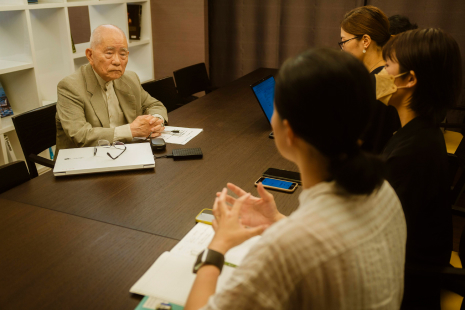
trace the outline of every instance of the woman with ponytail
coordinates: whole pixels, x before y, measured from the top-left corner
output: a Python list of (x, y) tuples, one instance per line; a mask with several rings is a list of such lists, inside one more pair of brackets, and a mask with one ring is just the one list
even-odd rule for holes
[[(360, 150), (357, 142), (367, 123), (371, 94), (369, 73), (359, 61), (351, 55), (328, 49), (312, 49), (284, 62), (278, 74), (275, 89), (275, 108), (272, 120), (276, 146), (281, 155), (297, 165), (301, 174), (303, 189), (299, 197), (299, 208), (287, 218), (279, 212), (272, 195), (258, 184), (259, 197), (254, 197), (232, 184), (226, 185), (238, 198), (229, 197), (226, 188), (218, 194), (213, 207), (215, 236), (196, 264), (197, 276), (184, 309), (399, 309), (403, 292), (403, 279), (406, 233), (405, 219), (398, 199), (390, 185), (383, 178), (383, 164), (379, 159)], [(228, 250), (251, 237), (263, 233), (262, 237), (236, 269), (224, 289), (215, 294), (215, 287), (222, 267), (218, 264)], [(336, 118), (331, 127), (326, 125)]]

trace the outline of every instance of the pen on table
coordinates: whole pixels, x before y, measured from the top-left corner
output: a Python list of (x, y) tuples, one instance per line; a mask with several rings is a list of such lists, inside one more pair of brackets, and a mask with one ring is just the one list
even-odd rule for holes
[(162, 133), (178, 133), (181, 131), (177, 130), (165, 131), (167, 130), (163, 131)]
[(148, 140), (151, 136), (153, 133), (154, 132), (150, 132), (150, 133), (146, 138), (145, 140)]

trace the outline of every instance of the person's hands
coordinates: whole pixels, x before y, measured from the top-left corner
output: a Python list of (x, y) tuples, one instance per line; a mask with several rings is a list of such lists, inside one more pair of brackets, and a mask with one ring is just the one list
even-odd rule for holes
[[(285, 217), (278, 210), (272, 194), (265, 190), (261, 182), (257, 186), (257, 190), (260, 198), (252, 196), (237, 186), (228, 182), (227, 187), (240, 198), (248, 195), (248, 198), (243, 201), (240, 213), (242, 224), (251, 227), (255, 227), (261, 225), (270, 225)], [(235, 204), (236, 199), (228, 195), (226, 197), (226, 201), (231, 204)], [(217, 193), (218, 197), (222, 193)]]
[(212, 225), (215, 231), (215, 235), (208, 248), (224, 254), (230, 249), (240, 244), (246, 240), (257, 235), (260, 235), (269, 225), (262, 225), (251, 228), (246, 228), (241, 222), (239, 215), (241, 209), (245, 201), (250, 198), (250, 194), (247, 194), (236, 200), (231, 208), (229, 208), (226, 202), (227, 196), (227, 190), (225, 187), (220, 195), (215, 200), (213, 208), (213, 213), (215, 217), (212, 223)]
[(161, 135), (161, 133), (164, 129), (164, 125), (162, 120), (157, 117), (150, 115), (141, 115), (136, 118), (130, 125), (131, 132), (133, 137), (146, 137), (152, 132), (151, 138), (153, 138)]

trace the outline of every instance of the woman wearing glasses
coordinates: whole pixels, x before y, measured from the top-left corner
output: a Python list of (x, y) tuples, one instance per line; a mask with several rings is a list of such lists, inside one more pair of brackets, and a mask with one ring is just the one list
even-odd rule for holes
[[(374, 85), (374, 74), (378, 73), (384, 68), (385, 62), (382, 56), (382, 48), (388, 42), (391, 37), (389, 30), (389, 22), (387, 16), (379, 9), (373, 6), (363, 6), (352, 10), (346, 13), (341, 23), (341, 41), (339, 45), (342, 50), (350, 53), (363, 62), (368, 71), (371, 73), (373, 85)], [(400, 127), (400, 122), (396, 110), (391, 107), (387, 107), (380, 102), (374, 101), (371, 107), (372, 118), (366, 131), (361, 138), (362, 142), (362, 149), (378, 154), (382, 152), (387, 142), (395, 131)], [(373, 98), (375, 98), (375, 94), (373, 90)]]
[[(437, 124), (443, 119), (447, 108), (455, 105), (459, 99), (462, 83), (461, 57), (457, 42), (448, 34), (439, 29), (424, 29), (408, 31), (397, 35), (383, 48), (383, 55), (386, 62), (386, 69), (377, 76), (377, 97), (382, 101), (397, 109), (402, 126), (390, 140), (383, 153), (387, 166), (387, 179), (396, 192), (402, 204), (407, 224), (407, 237), (406, 266), (424, 263), (447, 266), (450, 259), (452, 247), (452, 222), (451, 207), (447, 197), (450, 188), (448, 180), (448, 160), (444, 137)], [(414, 276), (407, 272), (405, 278), (404, 309), (440, 309), (439, 300), (439, 280)]]
[[(278, 212), (272, 195), (258, 185), (259, 198), (251, 196), (232, 184), (227, 186), (240, 197), (236, 200), (224, 189), (215, 201), (213, 210), (215, 235), (207, 250), (200, 255), (195, 267), (197, 277), (190, 293), (185, 309), (335, 309), (399, 309), (402, 297), (406, 232), (405, 221), (401, 206), (392, 188), (383, 178), (383, 164), (377, 157), (363, 153), (358, 146), (357, 141), (368, 120), (368, 108), (371, 98), (369, 91), (370, 77), (363, 65), (353, 56), (330, 49), (313, 49), (286, 61), (281, 68), (276, 80), (274, 112), (272, 122), (276, 145), (281, 155), (297, 165), (302, 177), (302, 191), (299, 197), (300, 204), (297, 210), (287, 218)], [(227, 251), (249, 238), (263, 232), (262, 237), (250, 251), (224, 288), (215, 295), (216, 284)], [(337, 119), (329, 130), (320, 130), (332, 117)], [(228, 201), (233, 207), (227, 207)]]

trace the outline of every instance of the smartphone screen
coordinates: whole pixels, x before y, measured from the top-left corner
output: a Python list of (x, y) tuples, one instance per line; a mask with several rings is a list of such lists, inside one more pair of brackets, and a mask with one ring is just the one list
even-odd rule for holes
[(291, 182), (280, 180), (272, 179), (268, 178), (264, 178), (262, 181), (262, 184), (268, 186), (269, 186), (286, 189), (290, 189), (293, 187), (293, 183)]
[(211, 225), (212, 222), (214, 218), (214, 216), (211, 209), (205, 209), (196, 217), (196, 221), (199, 222), (207, 223)]

